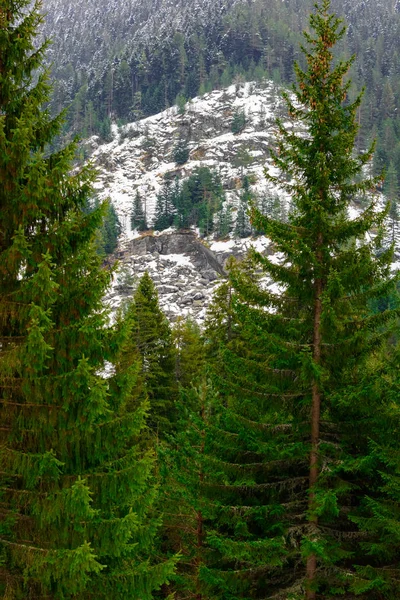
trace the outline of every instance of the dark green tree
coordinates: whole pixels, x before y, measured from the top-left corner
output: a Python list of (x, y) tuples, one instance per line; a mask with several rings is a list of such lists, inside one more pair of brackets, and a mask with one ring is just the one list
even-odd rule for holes
[(157, 196), (154, 225), (153, 224), (154, 229), (161, 231), (171, 226), (174, 220), (174, 206), (172, 202), (173, 200), (173, 185), (171, 180), (168, 176), (164, 181), (161, 190)]
[(179, 385), (184, 388), (190, 388), (192, 384), (198, 383), (204, 373), (205, 363), (205, 354), (204, 343), (199, 326), (194, 322), (179, 318), (175, 324), (172, 331), (175, 350), (175, 376)]
[(162, 437), (170, 431), (175, 418), (175, 406), (177, 391), (175, 375), (175, 354), (171, 329), (167, 320), (159, 305), (157, 291), (149, 275), (145, 271), (134, 294), (133, 300), (127, 311), (126, 317), (132, 327), (132, 338), (134, 346), (138, 350), (142, 360), (142, 371), (146, 392), (150, 403), (149, 424), (152, 430)]
[(203, 235), (207, 235), (213, 231), (214, 223), (214, 215), (222, 206), (224, 198), (224, 193), (220, 177), (214, 172), (207, 167), (200, 167), (195, 169), (191, 176), (182, 183), (177, 180), (172, 192), (172, 202), (176, 211), (175, 225), (179, 227), (189, 227), (196, 224), (200, 229)]
[(215, 237), (218, 239), (224, 239), (228, 237), (232, 229), (232, 208), (230, 204), (225, 203), (218, 212), (216, 216), (216, 224)]
[(395, 166), (392, 161), (389, 166), (389, 167), (385, 181), (384, 188), (384, 192), (390, 204), (389, 213), (389, 217), (391, 221), (391, 239), (393, 244), (395, 240), (395, 236), (396, 226), (399, 220), (399, 210), (398, 206), (399, 200), (399, 191), (398, 174)]
[[(282, 529), (279, 520), (280, 505), (271, 506), (271, 489), (284, 460), (271, 464), (268, 457), (291, 441), (286, 428), (263, 425), (260, 419), (260, 407), (256, 408), (257, 422), (237, 412), (237, 407), (227, 406), (209, 382), (204, 379), (191, 389), (183, 389), (177, 406), (179, 417), (176, 434), (170, 439), (169, 447), (161, 451), (165, 511), (164, 526), (171, 553), (181, 550), (183, 556), (169, 591), (175, 591), (176, 597), (196, 600), (236, 598), (260, 598), (277, 591), (268, 579), (269, 571), (278, 566), (287, 581), (293, 580), (293, 575), (285, 564), (285, 549), (278, 553), (279, 540)], [(270, 521), (267, 517), (271, 512), (275, 521), (275, 538), (271, 539)], [(295, 468), (292, 449), (288, 449), (285, 460)], [(285, 491), (288, 502), (294, 489)]]
[(233, 115), (231, 126), (231, 129), (232, 133), (237, 134), (241, 133), (244, 129), (245, 128), (247, 123), (245, 111), (241, 110), (242, 111), (236, 110)]
[(188, 161), (189, 157), (189, 148), (187, 140), (183, 139), (178, 141), (173, 150), (173, 156), (174, 160), (177, 165), (183, 165)]
[(239, 199), (239, 203), (236, 222), (235, 229), (235, 235), (240, 238), (248, 237), (252, 233), (252, 229), (249, 216), (250, 203), (252, 200), (252, 194), (251, 194), (249, 181), (247, 175), (243, 179), (242, 190)]
[(146, 211), (143, 207), (142, 199), (138, 190), (137, 190), (133, 204), (131, 216), (131, 224), (132, 230), (136, 229), (139, 231), (144, 231), (148, 229), (147, 222), (147, 218)]
[[(265, 332), (270, 345), (270, 367), (282, 370), (283, 388), (277, 387), (274, 372), (270, 378), (276, 389), (281, 389), (284, 397), (295, 397), (297, 401), (291, 403), (290, 416), (301, 432), (301, 421), (307, 423), (302, 435), (309, 429), (310, 443), (304, 446), (310, 467), (307, 484), (303, 489), (303, 500), (307, 500), (308, 508), (298, 523), (299, 541), (305, 566), (303, 583), (307, 599), (337, 593), (354, 593), (357, 589), (357, 574), (359, 567), (367, 558), (362, 552), (362, 544), (356, 548), (340, 532), (351, 531), (357, 540), (357, 530), (351, 520), (344, 518), (347, 512), (363, 502), (362, 469), (348, 477), (357, 447), (346, 426), (346, 410), (334, 404), (332, 394), (348, 385), (354, 375), (390, 331), (388, 324), (393, 317), (391, 312), (371, 316), (369, 301), (394, 285), (390, 278), (390, 252), (382, 252), (377, 259), (374, 251), (381, 241), (379, 234), (372, 243), (367, 241), (366, 234), (382, 224), (386, 214), (378, 211), (373, 196), (365, 210), (354, 222), (345, 217), (351, 198), (374, 190), (380, 179), (362, 178), (363, 167), (371, 158), (372, 148), (359, 155), (352, 154), (358, 129), (355, 118), (362, 97), (346, 102), (351, 83), (342, 81), (352, 61), (339, 61), (334, 66), (332, 48), (344, 35), (345, 29), (335, 15), (329, 14), (330, 0), (321, 0), (310, 19), (311, 33), (305, 33), (307, 48), (303, 48), (307, 63), (306, 72), (296, 65), (297, 85), (293, 90), (298, 105), (294, 105), (288, 94), (284, 96), (291, 118), (306, 125), (309, 137), (290, 132), (279, 122), (278, 152), (273, 153), (274, 163), (289, 180), (286, 184), (281, 177), (269, 176), (270, 181), (292, 196), (294, 208), (288, 224), (254, 215), (255, 224), (259, 223), (286, 259), (279, 265), (255, 253), (255, 261), (285, 290), (282, 295), (260, 294), (260, 304), (276, 309), (276, 314), (265, 314), (261, 322), (248, 310), (248, 320)], [(257, 297), (258, 286), (248, 281), (242, 289), (249, 301)], [(330, 445), (330, 426), (339, 440), (337, 454)], [(340, 468), (325, 468), (332, 461), (340, 461)], [(354, 482), (356, 478), (361, 494), (357, 497)], [(353, 553), (353, 560), (348, 561), (349, 553)]]
[[(345, 33), (340, 20), (329, 12), (330, 0), (321, 0), (311, 16), (305, 51), (307, 70), (296, 67), (298, 85), (293, 88), (296, 104), (285, 94), (290, 117), (307, 125), (307, 137), (279, 123), (278, 151), (273, 153), (274, 163), (287, 176), (268, 176), (271, 181), (293, 197), (293, 209), (287, 223), (253, 213), (254, 226), (265, 231), (283, 258), (279, 263), (254, 251), (243, 266), (231, 265), (230, 283), (220, 288), (218, 305), (213, 308), (207, 327), (213, 377), (220, 396), (212, 423), (220, 429), (212, 438), (214, 445), (204, 446), (202, 469), (204, 480), (197, 491), (207, 522), (200, 574), (205, 598), (275, 598), (288, 599), (344, 598), (393, 599), (398, 594), (396, 541), (386, 556), (377, 536), (382, 531), (388, 540), (390, 525), (397, 536), (397, 512), (385, 512), (384, 503), (374, 513), (385, 479), (376, 469), (386, 461), (370, 450), (382, 426), (379, 401), (366, 407), (360, 399), (363, 375), (391, 334), (398, 309), (372, 313), (371, 301), (395, 293), (395, 281), (390, 278), (391, 251), (381, 251), (382, 225), (387, 213), (378, 211), (375, 189), (381, 178), (363, 179), (363, 167), (370, 161), (372, 149), (361, 155), (353, 154), (357, 128), (355, 117), (362, 98), (347, 102), (350, 83), (343, 81), (352, 61), (333, 62), (333, 48)], [(367, 207), (354, 221), (346, 217), (350, 200), (361, 194), (366, 195)], [(260, 271), (279, 285), (270, 291), (258, 283)], [(385, 499), (393, 504), (396, 494), (393, 477)], [(238, 518), (220, 522), (221, 510)], [(214, 458), (214, 473), (205, 469), (210, 456)], [(220, 484), (211, 482), (215, 472), (219, 473)], [(200, 444), (189, 443), (193, 453)], [(369, 489), (375, 502), (368, 502)]]
[[(75, 144), (52, 154), (48, 148), (63, 124), (60, 116), (52, 119), (44, 107), (49, 101), (50, 89), (46, 73), (40, 70), (47, 44), (38, 47), (34, 39), (43, 20), (40, 2), (33, 4), (27, 0), (3, 0), (0, 9), (0, 442), (0, 596), (11, 599), (46, 598), (119, 598), (150, 599), (172, 571), (172, 562), (157, 563), (153, 549), (158, 520), (154, 515), (154, 452), (137, 444), (145, 427), (146, 405), (137, 386), (138, 361), (133, 361), (121, 368), (119, 361), (120, 350), (129, 334), (128, 322), (117, 329), (107, 329), (108, 316), (102, 301), (110, 279), (108, 271), (102, 270), (96, 252), (96, 236), (104, 215), (103, 207), (88, 213), (84, 209), (92, 192), (93, 173), (88, 169), (73, 171)], [(116, 369), (108, 379), (98, 373), (105, 371), (105, 360)]]
[(113, 204), (111, 202), (106, 205), (105, 214), (100, 232), (99, 245), (100, 243), (100, 252), (106, 255), (112, 254), (117, 249), (119, 235), (121, 234), (122, 228), (117, 214)]

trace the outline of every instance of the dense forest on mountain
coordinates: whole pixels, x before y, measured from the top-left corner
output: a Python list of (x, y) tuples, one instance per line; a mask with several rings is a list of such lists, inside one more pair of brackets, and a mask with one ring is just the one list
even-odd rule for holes
[[(35, 37), (42, 21), (40, 1), (2, 0), (0, 8), (0, 595), (6, 600), (335, 600), (395, 600), (400, 596), (399, 317), (398, 275), (392, 272), (393, 247), (385, 247), (385, 222), (391, 206), (383, 207), (377, 187), (382, 177), (366, 171), (375, 145), (358, 150), (361, 95), (354, 92), (346, 74), (357, 66), (355, 60), (335, 57), (334, 52), (347, 30), (331, 9), (330, 0), (319, 0), (310, 17), (302, 51), (304, 59), (295, 69), (294, 96), (283, 94), (291, 125), (278, 119), (274, 169), (264, 175), (292, 199), (292, 209), (283, 221), (249, 203), (249, 183), (244, 174), (237, 235), (245, 235), (248, 226), (265, 233), (276, 250), (270, 255), (251, 250), (244, 261), (230, 260), (227, 278), (218, 286), (203, 329), (183, 318), (171, 326), (160, 308), (156, 287), (145, 271), (132, 296), (112, 317), (103, 299), (114, 272), (102, 264), (99, 246), (113, 238), (101, 233), (110, 205), (92, 202), (95, 174), (90, 167), (73, 168), (77, 142), (52, 152), (51, 147), (62, 126), (62, 116), (52, 117), (47, 109), (52, 89), (42, 68), (47, 45), (35, 46)], [(192, 179), (176, 183), (175, 207), (185, 223), (194, 218), (185, 201), (188, 185), (207, 228), (209, 210), (220, 211), (221, 185), (209, 170), (198, 171)], [(145, 227), (146, 213), (140, 196), (135, 199), (135, 223)], [(358, 215), (351, 219), (348, 213), (353, 198), (362, 198)], [(171, 182), (166, 181), (159, 206), (171, 201)], [(396, 195), (396, 177), (391, 169), (390, 190)], [(302, 122), (308, 135), (292, 126)]]
[[(67, 129), (80, 132), (84, 137), (96, 133), (107, 139), (110, 129), (110, 118), (125, 122), (160, 112), (180, 99), (187, 99), (242, 78), (250, 80), (268, 77), (285, 85), (293, 81), (293, 64), (295, 59), (302, 60), (299, 46), (302, 31), (307, 25), (308, 15), (313, 5), (312, 1), (255, 0), (251, 2), (201, 0), (178, 3), (137, 1), (100, 3), (92, 1), (65, 3), (54, 0), (45, 0), (44, 7), (48, 12), (43, 32), (57, 40), (49, 52), (55, 86), (52, 104), (56, 111), (69, 105)], [(357, 54), (357, 62), (350, 71), (355, 93), (365, 86), (366, 94), (356, 117), (361, 127), (356, 141), (359, 148), (364, 148), (374, 136), (379, 140), (374, 162), (377, 173), (382, 166), (395, 169), (398, 180), (400, 175), (400, 140), (399, 102), (400, 60), (398, 46), (400, 31), (400, 4), (394, 0), (334, 0), (332, 9), (346, 18), (348, 29), (345, 38), (337, 45), (337, 54), (345, 56)]]

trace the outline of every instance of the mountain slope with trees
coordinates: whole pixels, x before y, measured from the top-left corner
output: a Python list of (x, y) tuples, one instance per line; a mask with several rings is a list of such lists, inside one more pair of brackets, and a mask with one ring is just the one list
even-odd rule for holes
[[(385, 233), (384, 225), (396, 218), (393, 207), (384, 203), (378, 189), (383, 177), (370, 171), (374, 143), (358, 151), (361, 96), (353, 92), (347, 75), (355, 61), (334, 54), (347, 29), (331, 9), (331, 0), (319, 0), (311, 14), (292, 92), (282, 95), (287, 109), (275, 123), (273, 143), (269, 144), (264, 176), (291, 204), (288, 213), (276, 215), (270, 210), (275, 202), (255, 202), (249, 153), (237, 152), (238, 215), (235, 233), (243, 248), (247, 228), (265, 234), (244, 260), (228, 260), (225, 272), (211, 251), (191, 230), (136, 237), (143, 273), (133, 299), (112, 320), (103, 299), (114, 271), (101, 263), (101, 241), (112, 244), (119, 226), (114, 212), (105, 222), (110, 206), (95, 199), (93, 168), (75, 166), (76, 142), (53, 152), (50, 147), (63, 122), (46, 110), (51, 90), (42, 65), (46, 44), (35, 48), (34, 40), (42, 20), (40, 0), (3, 0), (0, 10), (0, 595), (6, 600), (336, 600), (395, 600), (400, 596), (399, 431), (399, 275), (393, 274), (393, 229)], [(181, 267), (188, 267), (187, 245), (206, 276), (210, 266), (227, 280), (217, 289), (204, 329), (178, 318), (174, 328), (167, 322), (147, 268), (152, 262), (162, 280), (167, 244)], [(218, 211), (223, 195), (222, 177), (204, 164), (181, 182), (165, 178), (159, 201), (186, 225), (196, 222), (208, 234), (213, 210)], [(254, 96), (239, 82), (211, 98), (234, 98), (228, 129), (220, 135), (225, 145), (255, 138), (246, 131), (249, 119), (239, 102)], [(184, 173), (191, 158), (190, 139), (163, 132), (176, 168)], [(135, 195), (129, 222), (142, 230), (147, 219), (147, 195)], [(144, 161), (152, 164), (158, 141), (144, 131)], [(216, 238), (231, 221), (227, 205), (216, 215)], [(126, 135), (135, 139), (135, 128), (114, 128), (113, 152)], [(395, 169), (389, 168), (389, 199), (398, 193)], [(186, 103), (180, 100), (173, 114), (185, 119)], [(157, 259), (148, 261), (144, 250), (152, 246)], [(101, 156), (118, 166), (117, 152)], [(186, 282), (176, 280), (176, 294), (186, 289)], [(206, 112), (210, 105), (198, 98), (197, 107)], [(265, 126), (265, 112), (257, 134)]]
[[(227, 85), (237, 78), (252, 80), (267, 77), (278, 83), (289, 84), (293, 79), (293, 62), (299, 55), (300, 32), (307, 26), (308, 15), (313, 5), (311, 0), (290, 2), (258, 0), (249, 3), (239, 0), (193, 0), (171, 4), (165, 1), (130, 0), (126, 2), (62, 2), (58, 0), (45, 0), (44, 7), (48, 16), (42, 33), (56, 40), (49, 54), (55, 85), (53, 104), (56, 110), (69, 105), (67, 130), (79, 131), (84, 136), (100, 133), (105, 139), (109, 135), (111, 118), (126, 122), (159, 112), (174, 104), (177, 98), (189, 98)], [(400, 9), (396, 0), (334, 0), (333, 9), (345, 18), (349, 25), (346, 36), (338, 45), (338, 54), (357, 54), (357, 65), (350, 70), (356, 91), (365, 85), (367, 92), (357, 118), (361, 126), (357, 141), (358, 148), (365, 148), (372, 136), (380, 139), (375, 161), (377, 169), (393, 161), (398, 177), (400, 169), (399, 122), (399, 55), (397, 42), (400, 30)]]

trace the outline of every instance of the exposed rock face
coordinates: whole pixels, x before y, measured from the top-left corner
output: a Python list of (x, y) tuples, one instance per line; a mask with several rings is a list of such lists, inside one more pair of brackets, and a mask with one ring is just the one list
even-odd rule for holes
[[(91, 158), (98, 168), (97, 193), (100, 198), (110, 198), (118, 214), (125, 234), (128, 238), (136, 235), (131, 230), (130, 220), (135, 196), (139, 191), (149, 226), (153, 223), (157, 198), (167, 174), (170, 179), (178, 177), (182, 180), (189, 177), (199, 167), (207, 167), (219, 173), (228, 203), (235, 209), (238, 205), (243, 175), (247, 174), (251, 179), (251, 189), (254, 195), (273, 194), (277, 191), (265, 178), (264, 169), (275, 170), (269, 155), (269, 150), (274, 144), (276, 130), (275, 121), (277, 116), (285, 116), (280, 88), (270, 81), (263, 82), (233, 85), (223, 90), (217, 90), (188, 102), (184, 114), (179, 114), (177, 107), (172, 107), (164, 112), (120, 128), (113, 127), (114, 140), (108, 144), (98, 145), (99, 139), (91, 138), (88, 142)], [(174, 161), (174, 147), (180, 139), (188, 140), (189, 158), (184, 165), (178, 166)], [(233, 133), (230, 128), (235, 111), (244, 112), (247, 123), (241, 132)], [(281, 205), (287, 204), (289, 199), (280, 193)]]
[(122, 255), (127, 255), (133, 257), (137, 257), (144, 256), (149, 254), (154, 256), (161, 255), (165, 256), (170, 255), (184, 255), (190, 257), (193, 265), (200, 273), (212, 270), (224, 277), (225, 272), (214, 253), (206, 247), (192, 231), (182, 231), (156, 236), (148, 235), (132, 240), (126, 245)]
[[(201, 241), (193, 231), (173, 231), (139, 236), (137, 231), (132, 231), (130, 218), (136, 192), (140, 192), (149, 225), (153, 222), (157, 195), (162, 188), (165, 176), (180, 176), (182, 180), (191, 175), (197, 167), (205, 166), (217, 170), (235, 221), (240, 196), (243, 174), (249, 175), (251, 192), (256, 203), (265, 195), (276, 198), (283, 214), (287, 214), (291, 198), (272, 186), (265, 177), (265, 170), (274, 175), (280, 175), (269, 154), (276, 137), (275, 120), (277, 116), (285, 117), (278, 87), (271, 82), (265, 81), (259, 84), (251, 83), (233, 85), (224, 90), (217, 90), (189, 102), (182, 115), (175, 107), (136, 123), (132, 123), (119, 129), (114, 125), (114, 140), (101, 146), (95, 138), (91, 138), (92, 158), (100, 171), (96, 186), (99, 199), (109, 197), (115, 206), (123, 228), (120, 251), (121, 270), (109, 296), (112, 306), (116, 307), (131, 296), (139, 277), (147, 270), (158, 288), (161, 306), (172, 321), (179, 316), (189, 316), (199, 322), (203, 321), (215, 287), (225, 275), (225, 263), (230, 256), (242, 257), (251, 244), (279, 261), (267, 239), (231, 239), (224, 241)], [(173, 160), (173, 145), (182, 137), (189, 140), (189, 160), (179, 167)], [(240, 133), (231, 132), (232, 114), (236, 111), (243, 111), (246, 117), (246, 125)], [(349, 217), (357, 219), (361, 207), (355, 204), (349, 208)], [(285, 127), (292, 128), (293, 123), (284, 120)], [(293, 128), (293, 132), (305, 131)]]
[[(128, 242), (118, 255), (121, 264), (121, 268), (108, 297), (112, 307), (117, 307), (131, 298), (138, 281), (145, 271), (149, 273), (157, 287), (161, 306), (170, 320), (175, 321), (178, 316), (190, 317), (199, 322), (203, 321), (214, 291), (226, 274), (224, 267), (227, 258), (232, 255), (243, 256), (250, 244), (250, 240), (219, 242), (213, 243), (210, 248), (192, 231), (176, 231), (155, 235), (145, 235)], [(267, 249), (267, 240), (256, 242), (258, 249)]]

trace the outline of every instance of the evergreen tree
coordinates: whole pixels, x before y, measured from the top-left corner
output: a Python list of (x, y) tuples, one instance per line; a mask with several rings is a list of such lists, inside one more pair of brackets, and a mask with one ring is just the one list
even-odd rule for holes
[(121, 232), (122, 228), (113, 204), (109, 203), (106, 207), (105, 214), (100, 232), (100, 252), (107, 255), (112, 254), (116, 250), (118, 243), (118, 239)]
[(153, 282), (146, 271), (140, 281), (131, 304), (128, 308), (126, 318), (132, 325), (132, 334), (134, 346), (138, 350), (142, 360), (142, 371), (147, 395), (150, 405), (149, 426), (161, 436), (169, 432), (175, 417), (175, 405), (177, 389), (174, 373), (175, 358), (172, 334), (169, 324), (158, 303), (158, 295)]
[[(398, 309), (371, 312), (371, 300), (395, 294), (395, 282), (390, 279), (391, 251), (375, 253), (382, 240), (381, 226), (387, 214), (377, 211), (377, 199), (371, 192), (381, 179), (362, 179), (363, 167), (371, 158), (371, 149), (359, 156), (352, 154), (358, 129), (354, 119), (361, 100), (345, 101), (351, 83), (342, 83), (352, 61), (333, 63), (332, 47), (345, 34), (339, 19), (329, 13), (330, 0), (321, 0), (311, 18), (305, 53), (308, 67), (305, 72), (296, 66), (298, 86), (293, 89), (297, 105), (284, 95), (291, 117), (306, 124), (309, 137), (290, 132), (279, 122), (278, 152), (272, 154), (277, 168), (290, 177), (268, 176), (271, 181), (293, 197), (293, 208), (288, 224), (253, 213), (255, 227), (263, 229), (284, 258), (280, 264), (254, 251), (243, 267), (232, 265), (230, 279), (218, 301), (227, 308), (214, 307), (207, 329), (215, 382), (221, 396), (213, 423), (220, 428), (205, 455), (212, 457), (221, 483), (212, 484), (213, 472), (203, 470), (205, 479), (198, 492), (209, 513), (208, 533), (202, 558), (201, 575), (207, 598), (308, 598), (358, 597), (367, 599), (392, 598), (398, 595), (397, 571), (392, 567), (398, 560), (396, 542), (387, 557), (378, 541), (379, 531), (388, 537), (391, 524), (397, 532), (397, 512), (388, 513), (383, 504), (375, 511), (386, 478), (373, 470), (386, 461), (371, 452), (370, 445), (382, 425), (379, 415), (380, 402), (365, 408), (360, 400), (360, 379), (391, 332)], [(356, 220), (346, 217), (350, 199), (365, 193), (369, 205)], [(270, 292), (258, 283), (260, 269), (279, 286)], [(394, 477), (386, 488), (387, 502), (392, 506), (396, 495)], [(220, 521), (221, 508), (237, 516), (238, 523)], [(367, 235), (373, 229), (377, 233), (372, 243)], [(369, 489), (376, 503), (367, 500)]]
[(183, 140), (179, 140), (173, 150), (173, 157), (177, 165), (183, 165), (188, 161), (189, 157), (189, 148), (187, 140), (181, 139)]
[(252, 232), (249, 215), (248, 214), (252, 197), (249, 181), (247, 175), (243, 179), (243, 186), (241, 194), (240, 194), (238, 211), (237, 216), (235, 230), (235, 235), (240, 238), (248, 237)]
[(195, 169), (191, 176), (175, 189), (173, 193), (173, 203), (176, 210), (175, 224), (179, 227), (189, 227), (192, 225), (197, 225), (205, 236), (212, 232), (214, 225), (214, 214), (222, 205), (224, 198), (224, 193), (220, 177), (214, 172), (207, 167), (200, 167)]
[(172, 203), (173, 198), (172, 187), (172, 180), (168, 177), (164, 180), (162, 188), (157, 197), (155, 213), (154, 229), (161, 231), (171, 226), (174, 220), (174, 207)]
[(246, 126), (247, 122), (245, 113), (242, 109), (241, 111), (237, 110), (236, 109), (233, 116), (231, 125), (231, 129), (232, 133), (237, 134), (242, 132)]
[(216, 223), (216, 230), (215, 234), (217, 239), (224, 239), (228, 237), (232, 229), (232, 208), (230, 204), (225, 203), (217, 214)]
[(396, 168), (393, 162), (391, 162), (388, 170), (385, 182), (384, 188), (384, 192), (390, 204), (389, 212), (389, 216), (391, 221), (391, 232), (392, 244), (395, 240), (395, 229), (397, 224), (399, 220), (398, 203), (399, 199), (399, 191), (398, 176)]
[(172, 331), (175, 350), (175, 377), (180, 386), (187, 388), (199, 381), (204, 371), (205, 363), (205, 359), (204, 342), (201, 336), (199, 326), (194, 322), (180, 318), (176, 323)]
[[(256, 254), (255, 259), (285, 290), (283, 295), (266, 294), (262, 303), (278, 309), (277, 315), (264, 317), (263, 329), (273, 342), (270, 366), (290, 368), (293, 375), (285, 378), (290, 391), (291, 376), (298, 382), (292, 394), (300, 396), (293, 405), (291, 419), (308, 420), (311, 442), (307, 450), (309, 462), (309, 480), (304, 493), (308, 506), (300, 541), (306, 565), (305, 574), (306, 599), (314, 599), (318, 594), (348, 593), (357, 589), (357, 566), (366, 560), (359, 545), (350, 566), (347, 557), (355, 548), (346, 544), (340, 532), (353, 530), (351, 522), (344, 517), (348, 508), (361, 503), (362, 494), (350, 493), (351, 479), (362, 478), (361, 470), (349, 478), (355, 445), (346, 426), (346, 413), (332, 403), (331, 395), (339, 388), (344, 389), (366, 358), (372, 354), (382, 337), (389, 335), (387, 327), (380, 328), (394, 317), (392, 313), (371, 316), (368, 304), (369, 299), (380, 295), (394, 283), (389, 278), (390, 251), (375, 259), (375, 248), (381, 241), (379, 234), (373, 243), (367, 243), (366, 233), (381, 225), (386, 214), (378, 212), (373, 196), (363, 214), (353, 222), (345, 214), (351, 198), (360, 193), (366, 194), (375, 188), (380, 179), (362, 179), (363, 166), (370, 160), (372, 149), (358, 156), (352, 156), (358, 126), (354, 121), (361, 97), (350, 103), (345, 102), (351, 82), (342, 83), (352, 61), (339, 62), (333, 67), (332, 48), (345, 32), (338, 19), (329, 13), (330, 0), (321, 0), (310, 20), (312, 34), (305, 34), (309, 48), (303, 50), (307, 60), (307, 72), (296, 66), (298, 85), (293, 91), (299, 105), (295, 107), (288, 94), (284, 95), (291, 117), (306, 124), (311, 137), (306, 139), (290, 132), (279, 122), (278, 152), (273, 154), (275, 165), (290, 178), (286, 185), (280, 177), (269, 176), (270, 180), (293, 196), (294, 212), (288, 225), (255, 215), (255, 223), (260, 222), (278, 250), (284, 254), (287, 262), (279, 266)], [(329, 446), (330, 426), (343, 444), (337, 454)], [(341, 468), (325, 470), (324, 466), (340, 457)], [(257, 294), (257, 285), (249, 295)]]
[[(399, 412), (398, 408), (399, 388), (399, 348), (389, 344), (375, 356), (370, 368), (360, 375), (361, 380), (346, 390), (346, 405), (349, 415), (354, 421), (358, 418), (358, 426), (368, 430), (367, 447), (363, 448), (365, 455), (365, 477), (369, 479), (362, 507), (352, 518), (363, 533), (362, 550), (367, 559), (361, 562), (354, 587), (358, 597), (372, 599), (386, 598), (393, 600), (400, 595), (400, 585), (397, 577), (400, 548), (398, 535), (400, 523), (398, 485), (397, 487), (399, 469), (398, 454), (398, 440)], [(398, 295), (395, 299), (397, 306), (399, 300)]]
[(173, 593), (178, 599), (204, 600), (208, 598), (215, 598), (213, 586), (206, 586), (202, 576), (207, 548), (206, 537), (208, 532), (207, 526), (210, 521), (210, 506), (205, 500), (203, 490), (208, 466), (214, 481), (219, 477), (215, 469), (215, 461), (212, 465), (206, 461), (207, 447), (211, 441), (211, 436), (207, 434), (211, 402), (209, 389), (204, 383), (197, 388), (182, 390), (178, 408), (180, 417), (175, 434), (169, 441), (169, 446), (160, 450), (162, 482), (165, 509), (164, 528), (166, 539), (166, 547), (170, 553), (174, 553), (179, 549), (183, 555), (178, 572), (167, 593)]
[(146, 210), (143, 209), (143, 205), (141, 197), (139, 191), (137, 190), (134, 201), (131, 216), (131, 224), (132, 230), (136, 229), (139, 231), (144, 231), (148, 229), (147, 223), (147, 219)]
[(177, 178), (173, 196), (173, 202), (176, 212), (174, 223), (179, 228), (187, 228), (196, 223), (196, 217), (192, 217), (194, 211), (192, 195), (190, 187), (186, 181), (181, 184)]
[[(275, 591), (268, 578), (269, 571), (279, 564), (287, 581), (293, 580), (293, 575), (285, 566), (285, 550), (277, 557), (281, 526), (276, 522), (276, 538), (271, 540), (270, 522), (267, 516), (273, 511), (275, 523), (279, 514), (279, 506), (270, 507), (270, 489), (282, 466), (281, 462), (271, 465), (267, 457), (289, 442), (287, 428), (268, 426), (245, 417), (237, 412), (237, 406), (229, 408), (203, 376), (196, 387), (183, 389), (178, 403), (179, 419), (176, 432), (168, 447), (161, 451), (165, 514), (164, 525), (170, 553), (181, 549), (183, 556), (169, 592), (174, 591), (177, 598), (190, 598), (198, 600), (236, 598), (259, 598)], [(292, 452), (288, 450), (286, 460), (295, 468)], [(294, 489), (289, 489), (286, 497), (290, 499)], [(260, 420), (259, 405), (255, 412)], [(267, 476), (270, 483), (264, 483)]]
[[(95, 250), (96, 233), (102, 222), (104, 212), (102, 208), (87, 213), (84, 209), (92, 192), (93, 173), (88, 168), (73, 173), (74, 144), (52, 155), (47, 148), (61, 128), (62, 118), (52, 119), (42, 107), (48, 103), (50, 90), (45, 72), (34, 73), (41, 65), (47, 44), (38, 48), (34, 39), (42, 20), (39, 1), (33, 5), (27, 0), (4, 0), (0, 9), (0, 204), (0, 518), (0, 595), (4, 598), (114, 598), (150, 599), (172, 571), (172, 562), (156, 563), (153, 548), (158, 521), (153, 512), (155, 493), (152, 451), (137, 444), (145, 425), (146, 408), (137, 385), (138, 361), (119, 365), (120, 349), (129, 333), (127, 322), (117, 330), (107, 329), (108, 316), (101, 301), (109, 284), (109, 274), (101, 268)], [(108, 380), (99, 375), (108, 360), (117, 370)]]
[(178, 94), (178, 95), (175, 102), (177, 106), (177, 110), (179, 115), (182, 116), (185, 114), (187, 102), (187, 98), (183, 95), (182, 94)]

